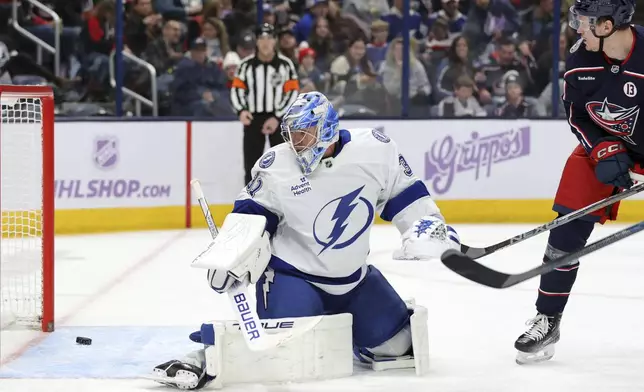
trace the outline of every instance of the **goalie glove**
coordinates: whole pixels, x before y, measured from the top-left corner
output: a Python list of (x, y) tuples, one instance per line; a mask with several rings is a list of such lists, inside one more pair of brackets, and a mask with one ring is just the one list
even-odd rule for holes
[(227, 216), (217, 237), (209, 244), (208, 248), (193, 260), (192, 267), (208, 269), (207, 278), (212, 289), (220, 293), (227, 292), (237, 281), (241, 282), (248, 281), (252, 284), (256, 283), (266, 268), (271, 257), (271, 251), (269, 233), (264, 230), (266, 219), (262, 216), (237, 213), (231, 213)]
[(460, 238), (455, 230), (441, 219), (434, 216), (424, 216), (413, 224), (402, 236), (402, 247), (394, 252), (393, 258), (397, 260), (426, 260), (440, 258), (443, 253), (449, 249), (453, 249), (460, 250)]

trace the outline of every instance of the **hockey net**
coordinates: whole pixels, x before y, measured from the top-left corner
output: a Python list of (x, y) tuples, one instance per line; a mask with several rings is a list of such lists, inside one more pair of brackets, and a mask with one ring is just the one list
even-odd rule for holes
[(53, 143), (53, 96), (50, 88), (42, 86), (0, 86), (0, 206), (1, 210), (0, 265), (0, 329), (29, 328), (54, 331), (53, 267), (53, 216), (54, 212)]

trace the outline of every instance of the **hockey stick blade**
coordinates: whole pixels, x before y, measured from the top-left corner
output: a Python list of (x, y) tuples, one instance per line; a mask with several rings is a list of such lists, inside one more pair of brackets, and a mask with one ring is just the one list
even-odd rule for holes
[(551, 230), (555, 228), (584, 216), (641, 192), (644, 191), (644, 183), (641, 183), (624, 191), (594, 203), (583, 208), (562, 216), (536, 228), (500, 242), (496, 244), (485, 247), (472, 247), (462, 244), (460, 252), (465, 255), (473, 259), (477, 259), (483, 257), (510, 246), (526, 240), (540, 234)]
[(456, 250), (448, 250), (442, 255), (441, 260), (446, 267), (467, 279), (485, 286), (500, 289), (507, 288), (535, 277), (545, 274), (574, 262), (582, 257), (644, 230), (644, 221), (643, 221), (603, 238), (577, 251), (558, 258), (522, 273), (514, 274), (509, 274), (494, 270), (477, 262), (472, 258)]

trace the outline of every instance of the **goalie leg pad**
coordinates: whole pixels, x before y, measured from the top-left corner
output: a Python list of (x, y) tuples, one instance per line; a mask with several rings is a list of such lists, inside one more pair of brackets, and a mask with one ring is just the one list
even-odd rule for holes
[(365, 278), (350, 292), (342, 296), (337, 297), (334, 302), (345, 304), (342, 308), (331, 308), (337, 311), (345, 311), (353, 315), (353, 322), (354, 344), (358, 347), (377, 347), (393, 337), (409, 323), (409, 315), (406, 304), (378, 269), (374, 265), (369, 265)]
[[(207, 376), (215, 377), (211, 384), (214, 388), (221, 388), (225, 385), (243, 383), (299, 381), (341, 378), (351, 376), (353, 371), (352, 334), (352, 315), (346, 313), (336, 315), (262, 320), (262, 325), (268, 334), (293, 334), (292, 338), (276, 348), (263, 351), (253, 351), (249, 350), (240, 332), (239, 325), (234, 321), (216, 321), (209, 327), (214, 333), (215, 344), (207, 347), (205, 351), (206, 369)], [(205, 336), (202, 327), (201, 337)]]
[[(356, 350), (355, 354), (362, 362), (370, 363), (373, 370), (378, 371), (393, 369), (414, 368), (417, 376), (425, 376), (429, 371), (429, 348), (428, 346), (427, 309), (416, 304), (412, 301), (408, 303), (408, 308), (411, 315), (409, 323), (407, 326), (391, 339), (377, 347), (369, 349), (361, 348)], [(406, 344), (411, 346), (411, 350), (408, 349), (404, 354), (400, 354), (402, 347)], [(410, 334), (411, 343), (407, 343)]]

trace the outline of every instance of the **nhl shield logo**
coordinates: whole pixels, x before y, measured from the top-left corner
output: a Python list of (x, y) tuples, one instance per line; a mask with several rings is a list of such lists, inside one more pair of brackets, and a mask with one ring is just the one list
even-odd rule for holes
[(105, 137), (100, 137), (95, 140), (93, 158), (95, 165), (100, 169), (105, 170), (112, 169), (117, 163), (119, 154), (118, 149), (118, 142), (116, 136), (107, 136)]

